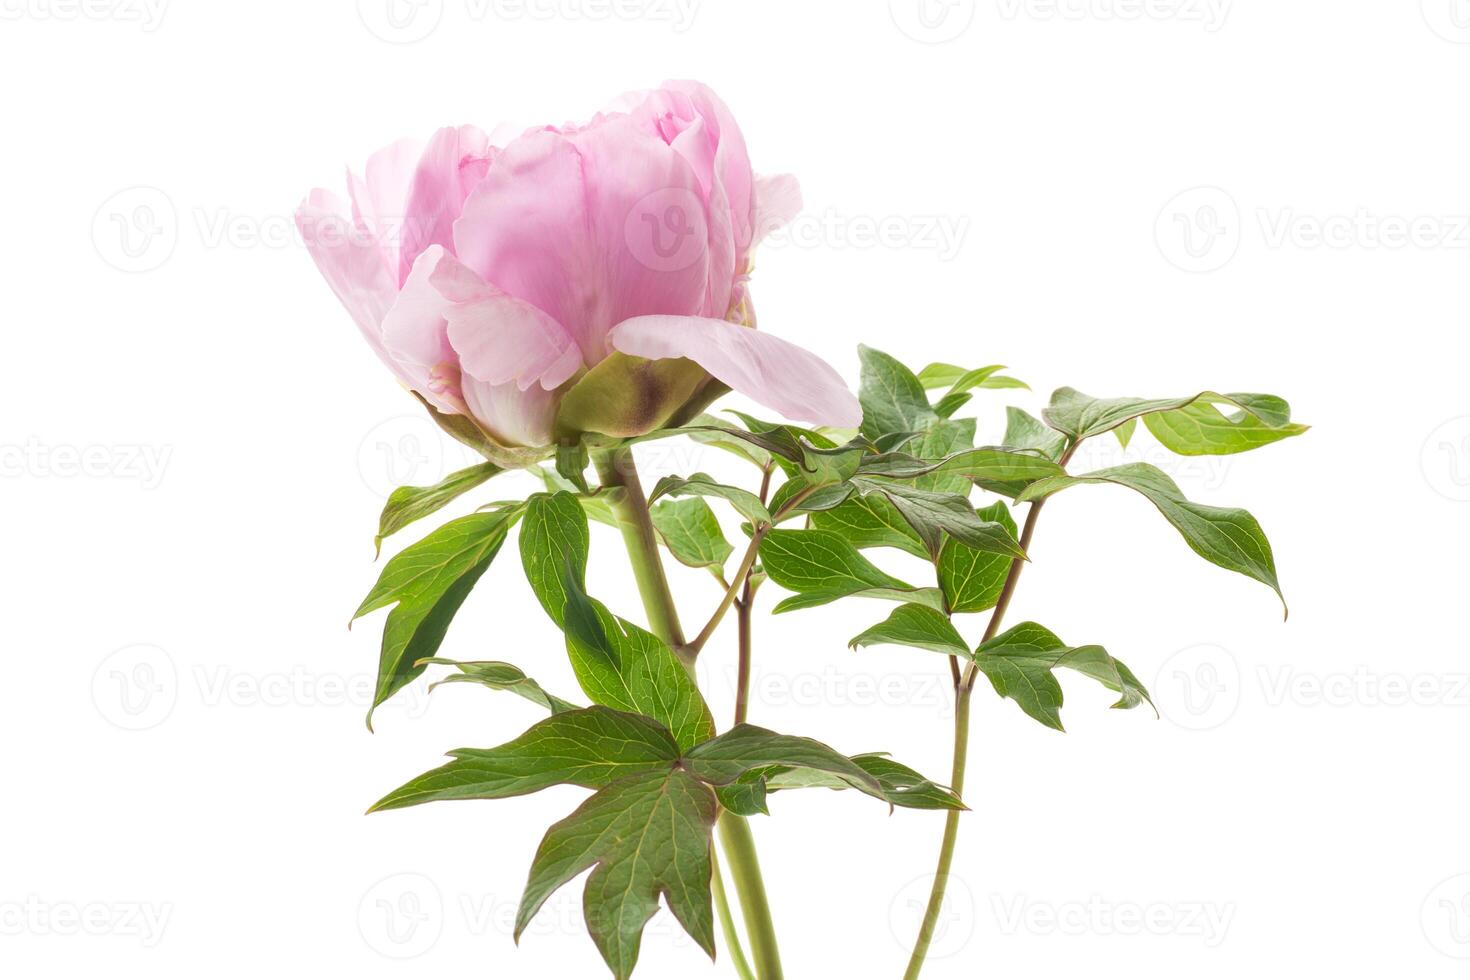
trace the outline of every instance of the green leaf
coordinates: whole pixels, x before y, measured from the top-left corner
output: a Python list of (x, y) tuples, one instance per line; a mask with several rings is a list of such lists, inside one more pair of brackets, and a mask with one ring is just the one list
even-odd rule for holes
[[(924, 777), (914, 770), (879, 753), (870, 753), (851, 757), (854, 763), (878, 780), (880, 791), (875, 793), (869, 787), (856, 787), (864, 792), (897, 807), (928, 810), (965, 810), (965, 805), (951, 790)], [(760, 809), (754, 812), (765, 813), (765, 794), (794, 789), (817, 788), (840, 790), (851, 788), (849, 783), (829, 773), (803, 768), (774, 767), (764, 770), (753, 770), (734, 785), (717, 789), (717, 795), (725, 799), (724, 789), (746, 786), (745, 779), (752, 779), (751, 787), (735, 797), (737, 804), (745, 805), (759, 794)]]
[[(908, 445), (908, 451), (924, 459), (943, 460), (974, 447), (976, 420), (972, 418), (959, 420), (942, 418), (918, 439)], [(918, 488), (935, 492), (966, 494), (970, 491), (970, 482), (964, 474), (942, 468), (916, 478), (915, 484)]]
[(1156, 467), (1142, 463), (1131, 463), (1078, 476), (1057, 477), (1031, 484), (1021, 495), (1021, 500), (1039, 500), (1074, 485), (1110, 483), (1130, 488), (1144, 495), (1181, 534), (1192, 550), (1211, 563), (1247, 576), (1271, 587), (1284, 602), (1277, 576), (1270, 544), (1256, 519), (1245, 510), (1204, 505), (1188, 501), (1174, 482)]
[(915, 604), (904, 604), (894, 610), (886, 620), (869, 628), (849, 641), (849, 646), (855, 649), (861, 646), (892, 644), (914, 647), (968, 659), (970, 655), (968, 646), (948, 618), (943, 614), (931, 608)]
[(955, 477), (960, 479), (960, 494), (968, 490), (968, 481), (987, 483), (1010, 481), (1022, 484), (1049, 476), (1061, 475), (1065, 472), (1056, 462), (1034, 449), (1014, 449), (1007, 447), (983, 447), (961, 451), (939, 460), (921, 459), (898, 452), (867, 457), (859, 471), (859, 475), (895, 479), (912, 479), (928, 477)]
[(859, 345), (861, 364), (859, 399), (863, 412), (862, 434), (870, 439), (876, 439), (886, 434), (898, 432), (923, 432), (939, 419), (930, 405), (923, 386), (915, 375), (899, 361), (880, 351)]
[[(937, 564), (938, 578), (950, 611), (955, 613), (978, 612), (992, 608), (998, 600), (1014, 560), (1003, 555), (977, 550), (951, 537), (944, 541)], [(1004, 502), (997, 501), (977, 512), (980, 519), (1001, 524), (1014, 538), (1018, 533), (1017, 526)]]
[(852, 497), (837, 507), (812, 514), (811, 519), (814, 526), (838, 535), (859, 549), (875, 547), (894, 547), (921, 558), (929, 558), (922, 541), (894, 507), (882, 496)]
[(981, 519), (968, 499), (962, 495), (934, 493), (896, 483), (860, 477), (851, 482), (863, 496), (880, 494), (892, 504), (923, 541), (929, 556), (937, 560), (945, 533), (977, 550), (1024, 558), (1024, 553), (1009, 530), (997, 523)]
[(590, 541), (587, 516), (577, 497), (569, 491), (560, 491), (552, 495), (538, 494), (529, 498), (520, 537), (521, 558), (528, 582), (543, 608), (559, 628), (565, 628), (564, 613), (568, 598), (566, 583), (569, 574), (579, 587), (584, 584)]
[(769, 523), (771, 519), (770, 512), (755, 494), (743, 489), (719, 483), (705, 473), (697, 473), (685, 478), (671, 476), (660, 479), (649, 496), (650, 503), (664, 496), (679, 497), (694, 495), (720, 498), (729, 502), (738, 514), (754, 524)]
[(435, 656), (452, 620), (473, 587), (499, 551), (509, 529), (522, 512), (518, 505), (496, 511), (476, 513), (451, 521), (398, 554), (387, 563), (376, 584), (353, 615), (352, 620), (393, 604), (384, 627), (376, 689), (367, 721), (370, 729), (374, 709), (424, 672), (418, 661)]
[(759, 548), (762, 565), (773, 581), (796, 594), (778, 603), (776, 612), (816, 606), (848, 596), (894, 599), (901, 602), (917, 602), (940, 607), (944, 601), (936, 589), (917, 589), (877, 568), (841, 537), (829, 531), (818, 529), (774, 529), (766, 535)]
[(1054, 392), (1050, 403), (1042, 414), (1046, 422), (1057, 430), (1078, 441), (1112, 430), (1134, 419), (1158, 412), (1177, 411), (1198, 402), (1232, 404), (1256, 419), (1258, 424), (1268, 428), (1282, 428), (1290, 425), (1289, 407), (1285, 401), (1275, 396), (1248, 393), (1224, 394), (1206, 391), (1182, 398), (1150, 399), (1125, 398), (1099, 399), (1068, 387), (1063, 387)]
[(1052, 672), (1055, 668), (1064, 667), (1078, 671), (1120, 694), (1120, 698), (1112, 707), (1122, 709), (1131, 708), (1145, 702), (1152, 703), (1147, 692), (1128, 668), (1113, 658), (1100, 646), (1067, 647), (1054, 633), (1033, 622), (1026, 622), (1008, 630), (982, 645), (974, 655), (974, 661), (990, 680), (998, 695), (1015, 700), (1025, 713), (1051, 728), (1063, 730), (1059, 711), (1063, 702), (1062, 691)]
[(517, 916), (515, 935), (517, 941), (551, 893), (592, 867), (584, 889), (583, 906), (588, 930), (616, 980), (629, 978), (637, 962), (644, 925), (656, 914), (661, 893), (685, 930), (713, 958), (714, 928), (710, 888), (712, 875), (711, 832), (719, 809), (712, 790), (679, 768), (626, 777), (601, 789), (569, 816), (551, 827), (537, 850)]
[(649, 718), (596, 706), (559, 713), (538, 723), (512, 741), (491, 749), (459, 749), (449, 753), (452, 761), (414, 779), (380, 799), (368, 812), (406, 807), (432, 801), (504, 798), (532, 793), (551, 786), (569, 784), (595, 789), (631, 775), (666, 772), (679, 757), (679, 748), (668, 731)]
[(430, 691), (443, 684), (458, 683), (473, 683), (492, 689), (509, 691), (545, 708), (553, 714), (576, 710), (579, 706), (548, 693), (536, 682), (512, 664), (492, 661), (458, 661), (434, 658), (419, 662), (422, 665), (444, 665), (457, 667), (460, 673), (447, 675), (428, 687)]
[(437, 511), (466, 492), (482, 484), (504, 470), (492, 463), (481, 463), (452, 473), (435, 485), (422, 487), (416, 486), (399, 487), (392, 492), (380, 516), (379, 528), (375, 540), (375, 548), (380, 550), (383, 540), (412, 523)]
[(677, 560), (685, 565), (698, 568), (709, 568), (723, 576), (723, 564), (733, 552), (733, 548), (725, 538), (715, 515), (704, 499), (696, 497), (687, 499), (662, 501), (651, 508), (652, 521), (662, 541)]
[(590, 519), (609, 526), (618, 527), (618, 522), (610, 506), (609, 495), (614, 491), (604, 491), (585, 494), (580, 491), (570, 482), (550, 468), (544, 467), (531, 467), (531, 473), (542, 480), (548, 493), (554, 494), (561, 491), (572, 493)]
[(734, 782), (727, 785), (714, 787), (715, 794), (721, 806), (739, 816), (769, 815), (767, 800), (768, 793), (765, 775), (782, 771), (781, 766), (748, 771)]
[(589, 489), (586, 479), (586, 470), (589, 465), (589, 453), (584, 443), (580, 440), (575, 442), (559, 444), (556, 448), (555, 467), (557, 474), (576, 488), (579, 492), (587, 493)]
[(1059, 460), (1066, 447), (1066, 438), (1019, 408), (1007, 407), (1007, 426), (1003, 441), (1006, 447), (1023, 450), (1028, 449), (1038, 451), (1053, 461)]
[(729, 433), (728, 428), (718, 417), (707, 414), (702, 414), (693, 419), (686, 428), (688, 436), (696, 442), (716, 447), (745, 459), (760, 468), (764, 469), (772, 464), (772, 457), (769, 451), (754, 443)]
[(680, 747), (689, 747), (711, 738), (715, 727), (707, 704), (669, 646), (655, 635), (609, 612), (603, 604), (587, 596), (579, 584), (566, 580), (568, 599), (564, 617), (567, 646), (573, 669), (585, 694), (598, 704), (648, 716), (670, 729)]
[(1113, 431), (1121, 447), (1126, 449), (1129, 444), (1137, 426), (1137, 419), (1131, 419), (1118, 426)]
[(740, 724), (728, 731), (687, 751), (681, 763), (683, 768), (700, 780), (716, 785), (729, 785), (748, 772), (770, 766), (800, 767), (830, 774), (849, 784), (876, 793), (881, 793), (881, 786), (875, 778), (847, 757), (812, 739), (780, 734), (750, 724)]
[(783, 483), (772, 496), (769, 505), (775, 523), (785, 522), (800, 516), (831, 510), (843, 504), (854, 494), (853, 486), (845, 483), (814, 488), (802, 476), (794, 476)]
[(1243, 410), (1225, 414), (1215, 404), (1203, 399), (1177, 410), (1153, 413), (1144, 417), (1145, 424), (1158, 441), (1174, 453), (1187, 456), (1232, 454), (1251, 450), (1306, 432), (1309, 426), (1287, 422), (1274, 427), (1252, 412)]

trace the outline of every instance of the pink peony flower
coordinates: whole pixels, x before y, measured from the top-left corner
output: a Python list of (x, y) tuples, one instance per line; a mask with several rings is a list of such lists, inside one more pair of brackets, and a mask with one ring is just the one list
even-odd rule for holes
[(327, 190), (311, 191), (296, 218), (316, 263), (371, 345), (401, 382), (444, 416), (466, 416), (508, 456), (589, 431), (626, 438), (687, 417), (728, 387), (795, 421), (846, 428), (860, 423), (859, 404), (830, 365), (803, 349), (757, 330), (746, 286), (752, 249), (761, 235), (789, 219), (801, 204), (794, 178), (755, 178), (735, 118), (708, 88), (690, 81), (627, 97), (585, 125), (534, 129), (499, 146), (474, 126), (441, 129), (424, 145), (404, 139), (371, 156), (362, 179), (349, 173), (350, 211)]

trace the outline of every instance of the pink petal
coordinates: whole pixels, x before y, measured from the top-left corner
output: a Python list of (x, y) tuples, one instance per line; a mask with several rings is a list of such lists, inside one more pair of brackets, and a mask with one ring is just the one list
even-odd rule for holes
[(401, 369), (385, 349), (380, 326), (395, 297), (397, 291), (375, 243), (362, 233), (343, 213), (344, 204), (328, 191), (318, 189), (312, 191), (297, 209), (295, 219), (307, 248), (321, 273), (353, 319), (372, 349), (401, 378)]
[(348, 171), (348, 183), (353, 215), (356, 222), (378, 245), (382, 260), (397, 281), (399, 267), (398, 255), (406, 206), (414, 172), (422, 151), (422, 142), (407, 137), (379, 150), (368, 159), (364, 179)]
[(452, 224), (458, 217), (469, 194), (488, 166), (491, 147), (485, 134), (474, 126), (440, 128), (430, 140), (416, 166), (405, 206), (398, 272), (400, 282), (406, 280), (414, 260), (430, 245), (437, 244), (453, 249)]
[(559, 399), (556, 393), (535, 385), (523, 391), (514, 383), (491, 385), (466, 376), (463, 381), (463, 396), (474, 417), (496, 438), (508, 446), (545, 446), (552, 442), (554, 420)]
[(449, 342), (458, 355), (462, 371), (477, 380), (494, 385), (516, 382), (522, 391), (538, 382), (546, 391), (559, 387), (583, 366), (581, 351), (561, 325), (536, 307), (502, 293), (447, 307), (445, 314)]
[(754, 192), (754, 242), (759, 242), (771, 232), (790, 222), (802, 209), (802, 197), (798, 181), (794, 176), (787, 174), (756, 177)]
[(619, 323), (610, 334), (611, 346), (626, 354), (652, 359), (686, 357), (698, 363), (726, 385), (793, 420), (835, 427), (855, 427), (861, 423), (861, 407), (835, 370), (824, 361), (804, 349), (773, 336), (725, 321), (701, 317), (641, 316)]

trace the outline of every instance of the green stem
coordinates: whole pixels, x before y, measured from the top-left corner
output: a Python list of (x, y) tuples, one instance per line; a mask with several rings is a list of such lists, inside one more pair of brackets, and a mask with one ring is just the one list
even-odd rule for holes
[[(621, 490), (613, 505), (652, 631), (671, 645), (690, 675), (694, 676), (694, 652), (687, 647), (671, 592), (666, 579), (648, 506), (630, 450), (623, 448), (593, 455), (602, 485)], [(783, 980), (773, 922), (749, 826), (743, 817), (723, 810), (718, 820), (718, 829), (741, 908), (759, 980)]]
[(753, 836), (745, 819), (728, 811), (723, 811), (718, 821), (719, 834), (739, 898), (759, 980), (782, 980), (783, 975), (772, 917), (760, 869)]
[[(916, 980), (920, 975), (944, 901), (958, 835), (960, 811), (950, 811), (947, 816), (935, 878), (918, 937), (903, 980)], [(978, 673), (978, 665), (971, 663), (956, 684), (956, 710), (951, 789), (962, 798), (968, 751), (971, 697)], [(1026, 561), (1018, 558), (1013, 560), (981, 641), (981, 646), (996, 636), (1014, 593)], [(1044, 499), (1030, 505), (1019, 542), (1022, 552), (1028, 553)], [(1079, 444), (1071, 444), (1060, 458), (1059, 464), (1065, 468)]]
[[(961, 811), (950, 810), (947, 814), (940, 854), (929, 900), (904, 980), (917, 980), (927, 956), (943, 906), (959, 830)], [(973, 686), (963, 683), (956, 691), (956, 708), (953, 763), (951, 787), (957, 796), (963, 794), (969, 736), (970, 703)]]
[(734, 967), (741, 980), (756, 980), (745, 954), (741, 940), (733, 919), (719, 863), (712, 850), (712, 890), (715, 908)]

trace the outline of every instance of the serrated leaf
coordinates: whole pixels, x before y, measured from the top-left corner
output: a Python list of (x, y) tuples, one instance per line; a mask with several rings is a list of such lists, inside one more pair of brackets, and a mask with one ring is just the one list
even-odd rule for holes
[(632, 775), (667, 771), (679, 757), (679, 748), (669, 732), (650, 718), (597, 706), (563, 712), (535, 724), (518, 738), (492, 749), (459, 749), (449, 753), (453, 761), (411, 780), (373, 805), (369, 812), (406, 807), (432, 801), (504, 798), (532, 793), (551, 786), (568, 784), (595, 789)]
[(925, 431), (939, 419), (929, 403), (924, 387), (912, 371), (890, 355), (865, 346), (859, 346), (861, 365), (859, 399), (863, 412), (862, 434), (869, 439), (876, 439), (889, 433)]
[(857, 548), (893, 547), (922, 558), (928, 557), (922, 541), (894, 507), (882, 496), (850, 497), (838, 507), (813, 513), (811, 517), (813, 526), (840, 536)]
[[(951, 613), (978, 612), (992, 608), (998, 600), (1014, 559), (1001, 554), (979, 551), (951, 537), (944, 541), (937, 564), (938, 579)], [(981, 519), (1001, 524), (1014, 538), (1018, 533), (1017, 525), (1003, 501), (998, 501), (976, 512)]]
[(517, 667), (509, 663), (490, 661), (460, 661), (432, 658), (421, 662), (421, 665), (444, 665), (456, 667), (461, 673), (447, 675), (428, 687), (430, 691), (441, 685), (456, 683), (473, 683), (492, 689), (509, 691), (545, 708), (553, 714), (576, 710), (579, 706), (549, 693)]
[(1068, 647), (1052, 632), (1033, 622), (1026, 622), (1010, 629), (981, 645), (972, 658), (1000, 696), (1014, 699), (1025, 713), (1051, 728), (1063, 730), (1059, 711), (1063, 702), (1062, 690), (1052, 673), (1055, 668), (1064, 667), (1081, 672), (1121, 695), (1112, 707), (1124, 710), (1145, 702), (1152, 703), (1147, 692), (1128, 668), (1113, 658), (1100, 646)]
[(729, 785), (748, 772), (771, 766), (801, 767), (831, 774), (854, 786), (879, 794), (882, 788), (876, 779), (846, 756), (813, 739), (781, 734), (748, 724), (739, 724), (727, 732), (686, 751), (680, 765), (695, 777), (714, 785)]
[(649, 496), (649, 502), (657, 502), (662, 496), (683, 497), (691, 495), (720, 498), (730, 503), (737, 513), (752, 523), (769, 523), (771, 516), (767, 508), (755, 494), (743, 489), (719, 483), (707, 474), (697, 473), (686, 478), (671, 476), (660, 479)]
[(918, 535), (930, 557), (937, 559), (946, 534), (976, 549), (1021, 558), (1026, 556), (1012, 534), (1003, 525), (981, 519), (966, 497), (954, 494), (933, 493), (902, 484), (860, 477), (851, 482), (865, 496), (879, 494), (886, 498)]
[(712, 569), (723, 576), (723, 564), (733, 552), (733, 548), (725, 538), (715, 514), (703, 498), (694, 497), (685, 499), (663, 501), (651, 507), (651, 518), (660, 538), (673, 556), (681, 563), (691, 567)]
[(466, 492), (482, 484), (504, 470), (493, 463), (481, 463), (452, 473), (433, 486), (411, 486), (399, 487), (392, 492), (380, 516), (378, 532), (375, 538), (375, 548), (380, 548), (383, 540), (412, 523), (437, 511)]
[(879, 569), (860, 554), (855, 547), (833, 532), (819, 529), (774, 529), (766, 535), (760, 546), (761, 565), (773, 581), (796, 594), (777, 604), (777, 612), (820, 605), (847, 596), (882, 598), (936, 605), (943, 601), (936, 590), (917, 589)]
[(644, 629), (609, 612), (605, 606), (568, 581), (565, 616), (567, 648), (574, 672), (585, 694), (598, 704), (651, 717), (669, 729), (680, 746), (686, 748), (711, 738), (714, 732), (713, 718), (701, 694), (667, 643)]
[(1210, 506), (1189, 501), (1175, 483), (1157, 467), (1143, 463), (1131, 463), (1078, 476), (1057, 477), (1034, 483), (1021, 494), (1021, 500), (1039, 500), (1068, 487), (1083, 484), (1117, 484), (1143, 494), (1180, 533), (1192, 550), (1211, 563), (1247, 576), (1271, 587), (1284, 602), (1277, 576), (1270, 544), (1256, 519), (1246, 510)]
[(399, 553), (386, 564), (377, 583), (351, 618), (355, 620), (385, 606), (393, 605), (384, 625), (376, 690), (367, 721), (370, 728), (373, 710), (424, 672), (417, 662), (435, 656), (451, 622), (470, 591), (493, 560), (522, 509), (518, 505), (491, 512), (476, 513), (451, 521)]
[(1244, 410), (1225, 415), (1215, 404), (1203, 399), (1177, 410), (1152, 413), (1144, 417), (1144, 423), (1159, 442), (1172, 452), (1185, 456), (1234, 454), (1247, 451), (1304, 433), (1310, 427), (1290, 422), (1274, 426), (1269, 425), (1256, 415)]
[(719, 809), (712, 790), (679, 768), (627, 777), (602, 788), (573, 813), (550, 828), (537, 850), (517, 916), (515, 935), (517, 942), (547, 898), (563, 885), (592, 867), (584, 892), (583, 905), (587, 928), (615, 978), (627, 980), (637, 963), (643, 929), (656, 912), (661, 894), (685, 930), (713, 958), (714, 928), (710, 888), (712, 872), (711, 833)]
[(584, 583), (590, 540), (587, 516), (575, 493), (560, 491), (552, 495), (536, 494), (527, 501), (526, 512), (520, 534), (520, 552), (527, 580), (543, 608), (559, 628), (565, 628), (564, 613), (568, 598), (566, 582), (569, 574), (579, 586)]
[(969, 647), (948, 618), (943, 614), (928, 607), (915, 604), (904, 604), (894, 610), (886, 620), (869, 628), (849, 641), (849, 646), (855, 649), (862, 646), (893, 644), (913, 647), (965, 658), (969, 658)]
[(1250, 393), (1224, 394), (1206, 391), (1180, 398), (1151, 399), (1125, 398), (1099, 399), (1068, 387), (1063, 387), (1054, 392), (1050, 403), (1043, 411), (1043, 417), (1049, 425), (1077, 441), (1107, 432), (1135, 419), (1157, 412), (1176, 411), (1198, 402), (1231, 404), (1255, 418), (1258, 424), (1268, 428), (1280, 428), (1290, 425), (1289, 407), (1285, 401), (1275, 396)]

